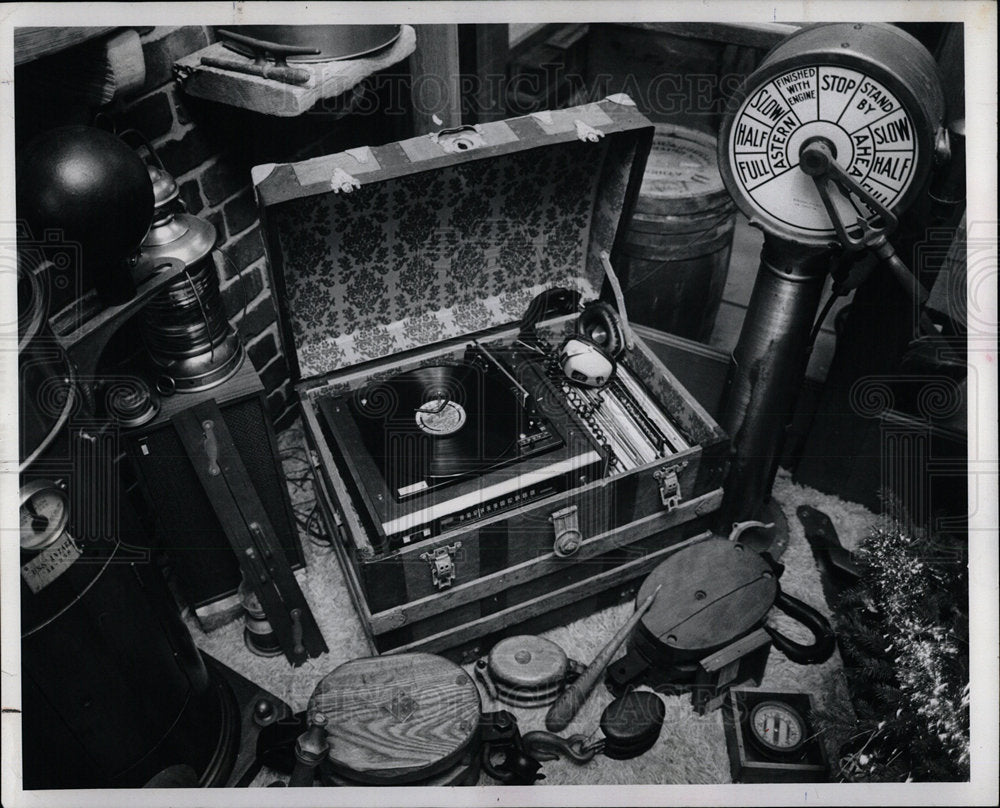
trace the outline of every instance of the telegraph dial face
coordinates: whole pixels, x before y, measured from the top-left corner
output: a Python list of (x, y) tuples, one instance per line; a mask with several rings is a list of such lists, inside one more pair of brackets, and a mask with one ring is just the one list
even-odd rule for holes
[[(908, 69), (909, 64), (924, 62), (909, 58), (908, 50), (923, 47), (902, 34), (883, 27), (835, 25), (806, 30), (789, 39), (748, 78), (735, 108), (724, 122), (719, 152), (720, 167), (729, 190), (744, 213), (772, 233), (806, 244), (826, 244), (836, 241), (836, 232), (812, 179), (799, 168), (799, 154), (803, 144), (819, 137), (831, 147), (838, 165), (889, 210), (901, 210), (920, 186), (930, 165), (940, 89), (927, 70)], [(861, 201), (836, 193), (833, 202), (846, 225), (873, 214)], [(908, 70), (895, 71), (899, 62)]]
[[(838, 163), (888, 209), (893, 209), (911, 184), (919, 156), (913, 119), (892, 91), (859, 71), (825, 65), (812, 65), (784, 72), (752, 92), (737, 112), (730, 136), (729, 158), (733, 175), (759, 216), (804, 232), (832, 238), (835, 231), (816, 193), (813, 180), (799, 169), (799, 150), (804, 142), (818, 136), (832, 142)], [(844, 220), (851, 223), (860, 215), (870, 215), (863, 207), (856, 208), (843, 197), (835, 198)]]

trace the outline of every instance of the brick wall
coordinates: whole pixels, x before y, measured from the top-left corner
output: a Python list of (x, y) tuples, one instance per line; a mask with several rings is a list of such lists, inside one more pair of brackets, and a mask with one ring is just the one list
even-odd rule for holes
[(174, 82), (173, 65), (177, 59), (204, 48), (214, 40), (214, 29), (204, 26), (138, 28), (147, 75), (142, 88), (99, 108), (74, 93), (70, 83), (60, 79), (66, 72), (54, 69), (62, 54), (46, 56), (17, 67), (15, 85), (15, 129), (18, 148), (46, 129), (69, 124), (96, 124), (98, 114), (111, 120), (119, 133), (133, 127), (148, 138), (178, 185), (189, 212), (209, 220), (218, 231), (217, 248), (225, 258), (216, 261), (226, 313), (239, 331), (267, 391), (271, 415), (280, 429), (294, 418), (294, 396), (288, 377), (287, 349), (278, 332), (251, 180), (253, 165), (294, 161), (365, 145), (378, 145), (408, 137), (413, 129), (409, 108), (409, 74), (405, 63), (371, 80), (353, 108), (340, 99), (329, 99), (297, 118), (270, 116), (190, 97)]
[(113, 112), (120, 129), (131, 126), (141, 131), (151, 142), (169, 172), (175, 177), (188, 211), (210, 221), (218, 231), (217, 248), (226, 258), (216, 261), (225, 311), (239, 332), (266, 389), (271, 416), (279, 427), (286, 425), (293, 416), (287, 365), (279, 347), (275, 310), (267, 277), (263, 248), (246, 154), (227, 148), (227, 133), (214, 130), (203, 107), (185, 96), (173, 80), (173, 61), (212, 42), (212, 30), (200, 26), (156, 27), (141, 34), (147, 76), (144, 87)]
[(214, 30), (201, 26), (139, 28), (147, 74), (144, 88), (108, 110), (120, 130), (134, 126), (150, 139), (169, 172), (175, 177), (189, 212), (210, 220), (219, 233), (217, 247), (226, 258), (217, 262), (223, 300), (228, 315), (239, 331), (267, 391), (270, 410), (279, 430), (294, 418), (294, 398), (270, 289), (250, 171), (257, 164), (294, 161), (365, 145), (377, 145), (409, 136), (412, 125), (408, 110), (409, 75), (405, 65), (383, 74), (366, 92), (363, 104), (348, 115), (336, 98), (294, 118), (268, 116), (188, 96), (173, 82), (173, 62), (214, 42)]

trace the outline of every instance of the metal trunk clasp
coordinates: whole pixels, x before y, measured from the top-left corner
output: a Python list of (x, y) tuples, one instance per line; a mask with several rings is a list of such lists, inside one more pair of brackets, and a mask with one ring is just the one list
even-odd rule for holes
[(454, 555), (462, 545), (460, 541), (447, 545), (440, 546), (431, 551), (424, 552), (420, 555), (420, 559), (426, 561), (430, 564), (432, 581), (433, 585), (439, 590), (450, 587), (454, 580), (456, 573), (454, 561)]
[(687, 466), (687, 461), (683, 463), (659, 469), (653, 473), (654, 478), (658, 483), (661, 501), (668, 513), (672, 511), (680, 505), (683, 498), (683, 494), (680, 486), (679, 475), (683, 468)]
[(559, 557), (567, 557), (576, 553), (579, 549), (583, 540), (582, 534), (579, 528), (578, 509), (577, 505), (571, 505), (553, 513), (550, 517), (554, 527), (555, 537), (553, 548), (554, 554)]
[(578, 139), (584, 142), (597, 142), (604, 138), (604, 132), (593, 127), (581, 120), (577, 119), (574, 122), (576, 135)]
[(331, 190), (335, 193), (351, 193), (352, 191), (361, 187), (361, 182), (340, 167), (336, 167), (330, 180)]

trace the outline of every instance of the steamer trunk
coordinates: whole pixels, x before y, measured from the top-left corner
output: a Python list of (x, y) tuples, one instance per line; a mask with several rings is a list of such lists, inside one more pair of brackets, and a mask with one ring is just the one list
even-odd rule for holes
[[(729, 446), (727, 436), (640, 339), (625, 362), (691, 447), (633, 469), (569, 485), (565, 491), (495, 501), (486, 516), (393, 549), (369, 514), (373, 488), (361, 445), (324, 415), (370, 383), (410, 369), (458, 362), (472, 340), (498, 350), (517, 338), (516, 324), (533, 296), (554, 285), (577, 290), (585, 301), (600, 296), (604, 279), (599, 253), (606, 249), (615, 263), (623, 242), (620, 228), (634, 204), (653, 130), (624, 95), (599, 102), (286, 165), (257, 167), (254, 176), (283, 336), (295, 377), (320, 506), (373, 651), (454, 651), (554, 611), (636, 581), (676, 548), (704, 538), (720, 502)], [(537, 326), (542, 340), (554, 346), (573, 329), (575, 315), (551, 318)], [(583, 537), (577, 550), (565, 558), (554, 551), (554, 540), (568, 518)], [(447, 567), (452, 580), (444, 586), (435, 571), (435, 557)]]

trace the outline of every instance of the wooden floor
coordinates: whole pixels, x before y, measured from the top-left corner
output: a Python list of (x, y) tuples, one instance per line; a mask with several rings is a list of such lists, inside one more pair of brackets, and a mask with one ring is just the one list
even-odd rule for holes
[[(728, 276), (720, 308), (709, 344), (716, 349), (729, 353), (734, 349), (737, 343), (755, 280), (763, 238), (761, 231), (750, 226), (744, 216), (738, 215)], [(807, 373), (808, 378), (817, 381), (825, 380), (832, 359), (835, 345), (833, 324), (836, 313), (851, 300), (849, 295), (838, 300), (824, 323), (812, 355)], [(829, 280), (822, 301), (829, 293)]]

